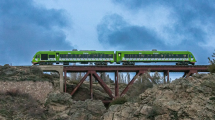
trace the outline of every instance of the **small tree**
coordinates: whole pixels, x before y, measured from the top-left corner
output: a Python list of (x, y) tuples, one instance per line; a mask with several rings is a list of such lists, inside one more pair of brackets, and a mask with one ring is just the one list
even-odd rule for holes
[[(210, 65), (208, 68), (209, 72), (211, 73), (215, 73), (215, 59), (212, 60), (208, 57)], [(213, 53), (212, 57), (215, 57), (215, 53)]]

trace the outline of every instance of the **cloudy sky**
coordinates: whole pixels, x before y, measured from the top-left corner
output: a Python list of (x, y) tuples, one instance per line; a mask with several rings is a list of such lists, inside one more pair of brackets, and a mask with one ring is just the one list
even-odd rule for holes
[(214, 51), (215, 41), (215, 0), (140, 0), (58, 0), (0, 0), (0, 51), (1, 55), (0, 60), (0, 65), (3, 65), (7, 63), (15, 65), (31, 65), (32, 56), (38, 51), (47, 50), (71, 50), (75, 48), (79, 50), (150, 50), (154, 49), (161, 50), (187, 50), (193, 53), (197, 60), (197, 64), (208, 64), (207, 57), (210, 57)]

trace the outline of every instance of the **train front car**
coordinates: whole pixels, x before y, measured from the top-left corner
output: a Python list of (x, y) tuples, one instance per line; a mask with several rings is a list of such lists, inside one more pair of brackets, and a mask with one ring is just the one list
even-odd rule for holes
[(58, 64), (61, 63), (65, 65), (69, 65), (69, 63), (77, 63), (77, 62), (82, 64), (95, 63), (95, 65), (106, 65), (109, 63), (113, 63), (114, 61), (114, 51), (97, 51), (93, 50), (81, 51), (74, 50), (76, 51), (40, 51), (35, 54), (33, 58), (32, 63), (34, 65), (38, 64), (41, 65), (51, 65), (54, 63)]
[(33, 65), (35, 65), (39, 63), (40, 55), (40, 53), (38, 51), (33, 57), (32, 61), (31, 61)]
[(38, 64), (43, 65), (53, 65), (51, 64), (56, 63), (56, 51), (41, 51), (37, 52), (34, 56), (32, 60), (32, 64), (34, 65)]
[(122, 62), (124, 66), (125, 65), (134, 65), (136, 61), (137, 62), (143, 62), (147, 63), (152, 62), (176, 62), (176, 65), (186, 65), (190, 64), (194, 65), (196, 61), (195, 58), (191, 52), (187, 51), (158, 51), (154, 50), (152, 51), (116, 51), (116, 61), (118, 64)]

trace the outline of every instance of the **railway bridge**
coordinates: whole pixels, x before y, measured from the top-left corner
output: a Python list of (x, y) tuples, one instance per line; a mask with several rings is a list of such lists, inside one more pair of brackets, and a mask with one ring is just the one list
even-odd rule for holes
[[(169, 73), (172, 72), (184, 72), (184, 73), (183, 77), (188, 77), (195, 73), (202, 72), (208, 72), (208, 65), (197, 65), (193, 66), (189, 65), (181, 65), (175, 66), (177, 65), (145, 65), (125, 66), (120, 65), (116, 66), (114, 65), (108, 66), (71, 66), (53, 65), (40, 65), (39, 67), (44, 71), (48, 71), (50, 72), (55, 71), (59, 73), (60, 77), (60, 91), (62, 92), (66, 91), (66, 83), (67, 73), (70, 72), (84, 72), (86, 73), (82, 79), (80, 81), (72, 92), (71, 94), (72, 96), (86, 79), (89, 75), (90, 79), (90, 91), (91, 99), (93, 98), (92, 83), (92, 77), (94, 77), (103, 88), (110, 97), (111, 98), (122, 96), (127, 92), (129, 88), (135, 81), (137, 77), (143, 74), (149, 70), (151, 71), (149, 72), (163, 72), (166, 79), (167, 83), (169, 83)], [(121, 93), (119, 93), (118, 76), (119, 71), (120, 72), (135, 72), (136, 74)], [(114, 72), (115, 74), (115, 93), (113, 94), (111, 90), (97, 73), (98, 72)]]

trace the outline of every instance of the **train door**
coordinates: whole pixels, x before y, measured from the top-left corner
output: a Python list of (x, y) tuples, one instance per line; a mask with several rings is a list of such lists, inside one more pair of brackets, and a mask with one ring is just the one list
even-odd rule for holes
[(121, 55), (122, 57), (121, 53), (118, 53), (118, 57), (121, 62), (122, 60), (122, 58)]
[(56, 53), (56, 64), (59, 64), (59, 53)]

